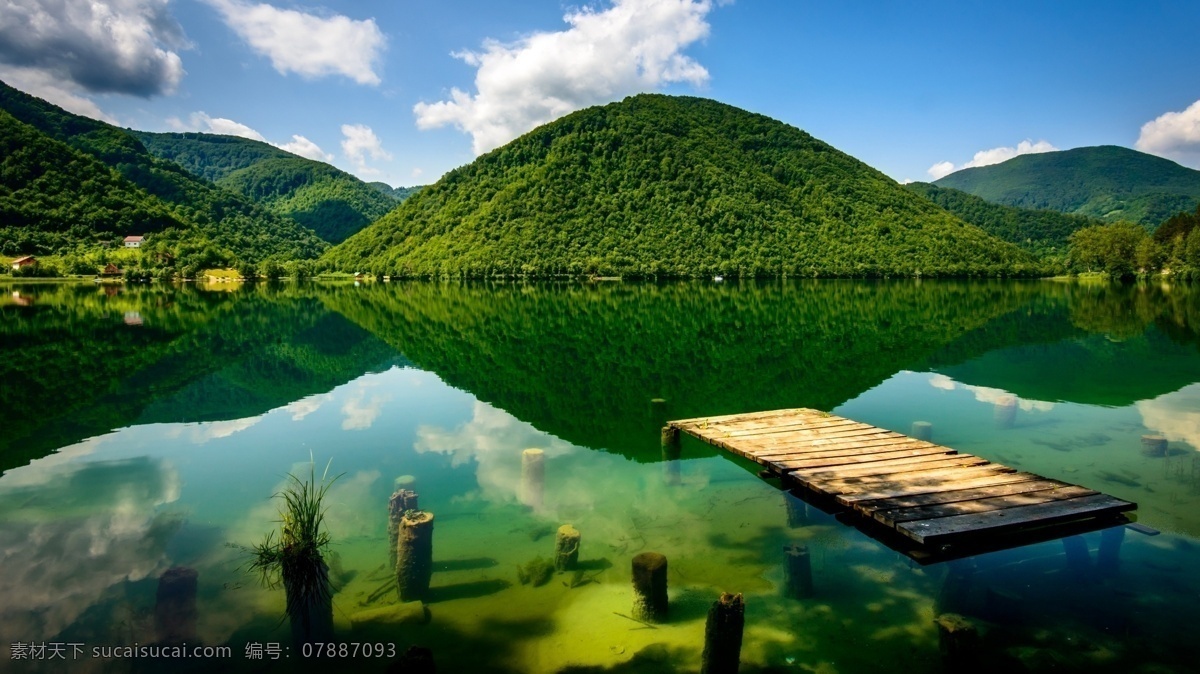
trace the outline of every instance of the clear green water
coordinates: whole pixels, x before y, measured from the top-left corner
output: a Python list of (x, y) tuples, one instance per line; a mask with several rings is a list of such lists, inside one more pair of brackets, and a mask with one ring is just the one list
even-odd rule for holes
[[(952, 608), (978, 622), (983, 671), (1196, 672), (1195, 626), (1200, 615), (1200, 292), (1178, 287), (1107, 288), (1051, 283), (814, 283), (557, 286), (405, 284), (262, 286), (215, 293), (188, 287), (5, 286), (0, 312), (3, 423), (0, 445), (0, 671), (346, 671), (385, 671), (389, 658), (324, 661), (246, 659), (247, 643), (291, 645), (282, 591), (261, 588), (236, 544), (253, 544), (277, 524), (276, 493), (289, 473), (332, 462), (328, 517), (339, 587), (334, 602), (338, 640), (429, 647), (440, 671), (698, 671), (707, 608), (721, 591), (744, 592), (747, 608), (741, 671), (854, 672), (942, 670), (934, 616)], [(807, 524), (788, 523), (787, 497), (748, 465), (689, 441), (678, 464), (662, 463), (651, 398), (666, 398), (673, 418), (799, 406), (814, 407), (903, 432), (916, 420), (932, 421), (936, 442), (1140, 503), (1137, 519), (1162, 535), (1125, 534), (1117, 576), (1101, 578), (1069, 567), (1059, 541), (975, 557), (952, 567), (970, 581), (946, 584), (952, 565), (919, 566), (858, 531), (812, 510)], [(355, 614), (389, 605), (385, 506), (398, 476), (414, 476), (422, 507), (435, 513), (433, 587), (427, 624), (352, 623)], [(90, 648), (154, 643), (157, 579), (173, 565), (198, 571), (195, 644), (231, 646), (232, 658), (186, 662), (90, 659)], [(630, 559), (643, 550), (669, 558), (670, 621), (652, 628), (631, 620)], [(553, 552), (553, 531), (566, 522), (582, 531), (583, 576), (557, 575), (540, 588), (518, 583), (517, 566)], [(811, 549), (816, 597), (798, 602), (781, 596), (783, 547), (797, 541)], [(521, 452), (540, 447), (547, 454), (543, 503), (534, 509), (521, 504)], [(12, 643), (83, 643), (89, 652), (68, 662), (11, 660)], [(1140, 437), (1155, 431), (1170, 439), (1169, 457), (1144, 457)], [(1014, 424), (996, 424), (995, 402), (1008, 394), (1021, 400)], [(1094, 565), (1100, 533), (1084, 535)]]

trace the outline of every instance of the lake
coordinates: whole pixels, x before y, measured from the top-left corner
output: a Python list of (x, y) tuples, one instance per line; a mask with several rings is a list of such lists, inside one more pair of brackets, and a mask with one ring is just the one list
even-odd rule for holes
[[(935, 616), (951, 609), (975, 621), (985, 662), (996, 671), (1195, 672), (1195, 627), (1200, 617), (1200, 342), (1200, 289), (1160, 284), (1127, 287), (1050, 282), (907, 282), (806, 281), (653, 284), (309, 283), (204, 288), (156, 285), (10, 284), (0, 288), (3, 423), (0, 445), (0, 668), (5, 671), (383, 671), (413, 644), (430, 649), (440, 671), (571, 672), (699, 670), (706, 611), (722, 591), (743, 593), (747, 604), (741, 671), (841, 672), (941, 671)], [(664, 462), (650, 400), (665, 398), (670, 419), (808, 406), (905, 433), (918, 419), (932, 423), (935, 441), (994, 461), (1138, 502), (1139, 532), (1127, 528), (1116, 575), (1094, 570), (1101, 533), (1085, 534), (1089, 558), (1069, 564), (1061, 540), (922, 567), (848, 525), (794, 500), (745, 462), (687, 439), (680, 462)], [(265, 588), (248, 569), (247, 547), (278, 527), (279, 493), (289, 475), (323, 474), (334, 480), (326, 499), (338, 640), (387, 645), (383, 654), (343, 659), (306, 657), (292, 646), (281, 589)], [(434, 517), (434, 571), (425, 614), (399, 615), (391, 625), (364, 616), (396, 602), (388, 564), (387, 504), (396, 485), (411, 487)], [(669, 621), (651, 626), (631, 617), (631, 558), (648, 550), (668, 557)], [(569, 522), (581, 532), (580, 571), (522, 584), (518, 568), (554, 553), (555, 530)], [(226, 654), (180, 662), (120, 656), (122, 648), (159, 641), (165, 622), (202, 647), (229, 646)], [(783, 597), (783, 549), (795, 542), (809, 546), (815, 596), (800, 601)], [(160, 595), (160, 578), (178, 566), (195, 573), (195, 611), (173, 618)], [(522, 489), (522, 453), (531, 447), (544, 450), (544, 484), (537, 500)], [(1140, 439), (1151, 432), (1168, 438), (1166, 456), (1146, 456)], [(1015, 420), (998, 418), (995, 404), (1010, 395), (1019, 400)]]

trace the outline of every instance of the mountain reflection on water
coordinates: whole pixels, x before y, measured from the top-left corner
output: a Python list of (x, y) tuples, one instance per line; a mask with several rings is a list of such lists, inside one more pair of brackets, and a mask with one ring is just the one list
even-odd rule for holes
[[(191, 286), (14, 285), (0, 304), (0, 361), (5, 421), (0, 450), (0, 551), (5, 559), (0, 631), (6, 641), (80, 639), (105, 645), (153, 639), (156, 579), (173, 565), (199, 569), (197, 640), (207, 644), (288, 640), (279, 627), (281, 593), (259, 588), (234, 547), (258, 540), (278, 516), (271, 497), (288, 471), (333, 460), (329, 524), (336, 544), (341, 634), (431, 646), (449, 670), (462, 650), (484, 653), (495, 671), (558, 671), (570, 666), (697, 669), (706, 608), (719, 590), (743, 591), (749, 599), (744, 671), (795, 665), (814, 671), (860, 671), (883, 655), (919, 672), (939, 667), (933, 615), (944, 607), (943, 567), (916, 570), (868, 537), (812, 512), (807, 527), (789, 528), (786, 500), (744, 463), (689, 443), (682, 465), (663, 465), (650, 400), (663, 397), (673, 418), (811, 406), (906, 433), (915, 419), (932, 422), (937, 443), (1139, 502), (1139, 520), (1166, 533), (1152, 537), (1129, 534), (1120, 581), (1088, 582), (1061, 576), (1062, 544), (1050, 543), (975, 559), (965, 612), (990, 623), (986, 643), (1003, 666), (1123, 671), (1146, 661), (1168, 672), (1187, 660), (1186, 624), (1196, 621), (1198, 581), (1180, 573), (1195, 563), (1200, 521), (1200, 292), (1184, 286), (1108, 286), (1045, 282), (788, 281), (771, 283), (587, 284), (262, 284), (219, 293)], [(381, 603), (384, 503), (401, 475), (414, 476), (423, 506), (438, 514), (432, 622), (391, 631), (348, 619)], [(672, 625), (649, 631), (625, 619), (629, 557), (641, 550), (663, 551), (672, 562)], [(551, 548), (554, 528), (566, 521), (584, 531), (585, 574), (537, 589), (521, 585), (512, 569)], [(820, 591), (814, 603), (779, 598), (783, 544), (809, 544)], [(520, 503), (521, 449), (543, 448), (547, 465), (545, 500), (532, 510)], [(1039, 611), (1002, 621), (986, 607), (1015, 596)], [(1140, 438), (1150, 432), (1168, 438), (1167, 457), (1143, 456)], [(1012, 397), (1018, 403), (1011, 423), (997, 424), (995, 405)]]

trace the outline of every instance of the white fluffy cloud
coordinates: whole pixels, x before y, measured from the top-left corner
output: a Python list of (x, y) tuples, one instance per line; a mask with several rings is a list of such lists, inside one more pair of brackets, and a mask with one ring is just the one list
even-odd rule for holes
[(367, 159), (384, 160), (392, 160), (392, 155), (383, 149), (382, 143), (369, 126), (358, 124), (353, 125), (345, 124), (340, 127), (344, 137), (341, 143), (342, 151), (346, 158), (355, 164), (355, 168), (359, 173), (368, 174), (378, 173), (377, 170), (366, 165)]
[(177, 131), (186, 132), (199, 132), (235, 136), (265, 142), (267, 141), (260, 133), (248, 126), (226, 118), (212, 117), (202, 111), (191, 113), (186, 123), (177, 118), (169, 118), (167, 121), (170, 126)]
[(227, 118), (212, 117), (202, 111), (191, 114), (186, 122), (174, 117), (167, 120), (168, 125), (177, 132), (197, 132), (236, 136), (268, 143), (288, 152), (317, 161), (331, 162), (334, 156), (325, 152), (314, 142), (303, 136), (294, 134), (291, 141), (284, 143), (272, 143), (256, 130), (246, 125)]
[(0, 63), (19, 68), (33, 68), (60, 82), (60, 87), (70, 92), (72, 84), (88, 92), (130, 94), (144, 97), (173, 92), (184, 74), (181, 58), (177, 52), (189, 46), (181, 28), (168, 11), (168, 0), (4, 0), (0, 5)]
[(955, 171), (967, 168), (991, 165), (1000, 163), (1020, 155), (1058, 151), (1057, 147), (1044, 140), (1034, 141), (1027, 139), (1020, 142), (1016, 147), (1003, 146), (976, 152), (972, 160), (958, 166), (948, 161), (937, 162), (926, 171), (935, 181)]
[(1136, 145), (1137, 150), (1177, 160), (1194, 167), (1200, 167), (1200, 99), (1180, 112), (1167, 112), (1142, 126)]
[(320, 16), (295, 10), (277, 8), (268, 4), (243, 2), (239, 0), (206, 0), (220, 12), (226, 23), (256, 51), (268, 57), (276, 70), (282, 74), (293, 72), (308, 78), (339, 74), (361, 84), (378, 85), (381, 80), (375, 69), (386, 43), (386, 38), (373, 19), (355, 20), (343, 15)]
[(477, 155), (501, 145), (532, 128), (578, 109), (675, 82), (705, 83), (709, 76), (706, 69), (681, 51), (709, 34), (706, 18), (714, 3), (709, 0), (613, 0), (612, 6), (602, 11), (585, 8), (563, 17), (569, 27), (563, 31), (535, 33), (510, 44), (488, 39), (480, 52), (465, 51), (452, 54), (477, 69), (474, 95), (456, 88), (450, 92), (450, 100), (418, 104), (414, 107), (418, 128), (428, 129), (452, 125), (471, 135)]
[(290, 142), (278, 145), (279, 148), (297, 155), (313, 160), (325, 162), (330, 162), (335, 158), (331, 154), (324, 152), (316, 143), (301, 135), (293, 135)]
[(45, 70), (34, 68), (19, 68), (0, 65), (0, 79), (11, 86), (34, 96), (41, 98), (70, 112), (95, 119), (117, 124), (117, 120), (103, 112), (95, 102), (82, 95), (81, 88), (73, 83), (63, 81)]

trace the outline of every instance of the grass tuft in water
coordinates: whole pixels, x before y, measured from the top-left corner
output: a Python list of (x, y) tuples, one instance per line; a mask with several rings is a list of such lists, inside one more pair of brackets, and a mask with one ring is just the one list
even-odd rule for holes
[(319, 484), (315, 477), (315, 466), (310, 462), (310, 475), (305, 481), (289, 473), (289, 484), (273, 497), (283, 499), (279, 532), (269, 532), (262, 542), (250, 548), (252, 556), (249, 569), (260, 574), (263, 585), (272, 589), (283, 586), (287, 597), (286, 612), (292, 623), (293, 635), (306, 640), (319, 637), (327, 630), (332, 633), (332, 584), (323, 555), (330, 542), (329, 534), (322, 528), (325, 512), (323, 501), (329, 488), (338, 477), (327, 481), (328, 464)]

